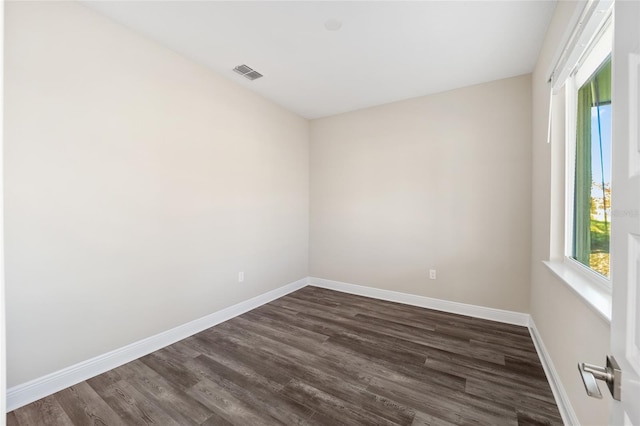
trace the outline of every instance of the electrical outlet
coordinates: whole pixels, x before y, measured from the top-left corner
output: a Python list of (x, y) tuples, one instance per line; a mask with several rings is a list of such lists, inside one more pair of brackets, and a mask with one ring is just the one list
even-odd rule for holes
[(431, 280), (435, 280), (437, 276), (436, 274), (436, 270), (434, 269), (430, 269), (429, 272), (429, 277)]
[(238, 275), (238, 282), (243, 282), (244, 280), (244, 272), (239, 272)]

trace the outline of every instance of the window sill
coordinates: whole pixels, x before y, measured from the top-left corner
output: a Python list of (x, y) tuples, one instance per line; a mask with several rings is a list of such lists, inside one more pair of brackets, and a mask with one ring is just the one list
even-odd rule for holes
[(575, 270), (561, 261), (542, 261), (548, 268), (582, 299), (586, 302), (586, 304), (600, 316), (609, 323), (611, 322), (612, 306), (612, 297), (611, 290), (603, 288), (603, 286), (581, 273)]

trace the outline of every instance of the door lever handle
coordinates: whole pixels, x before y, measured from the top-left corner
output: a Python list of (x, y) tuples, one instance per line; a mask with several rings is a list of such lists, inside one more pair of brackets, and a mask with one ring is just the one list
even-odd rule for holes
[(602, 399), (602, 394), (600, 390), (596, 381), (596, 374), (598, 374), (598, 378), (602, 377), (601, 374), (606, 374), (606, 369), (596, 366), (589, 364), (583, 363), (579, 363), (578, 366), (581, 376), (587, 395), (598, 399)]
[(606, 383), (614, 399), (619, 401), (621, 396), (621, 371), (618, 364), (613, 356), (607, 356), (607, 367), (602, 367), (585, 363), (579, 363), (578, 368), (586, 391), (589, 396), (600, 399), (603, 397), (596, 380), (601, 380)]

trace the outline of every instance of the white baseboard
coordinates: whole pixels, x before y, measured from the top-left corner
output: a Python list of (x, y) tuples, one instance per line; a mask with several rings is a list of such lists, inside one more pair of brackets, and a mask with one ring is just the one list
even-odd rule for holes
[(442, 311), (452, 313), (480, 318), (516, 325), (525, 326), (529, 326), (529, 315), (524, 313), (491, 308), (481, 306), (473, 305), (416, 295), (358, 285), (313, 277), (309, 277), (309, 283), (314, 286), (373, 298), (395, 302)]
[(533, 341), (547, 377), (559, 410), (564, 424), (570, 426), (579, 426), (580, 423), (567, 395), (549, 354), (547, 350), (532, 318), (530, 318), (529, 330)]
[(7, 411), (11, 411), (83, 381), (146, 355), (237, 316), (306, 286), (308, 282), (308, 277), (297, 281), (229, 307), (182, 325), (107, 353), (82, 362), (14, 387), (7, 389), (6, 402)]
[(78, 383), (134, 360), (244, 313), (285, 295), (309, 285), (384, 300), (517, 325), (528, 326), (534, 343), (548, 379), (563, 420), (566, 425), (579, 425), (578, 420), (546, 349), (532, 319), (528, 314), (478, 306), (352, 284), (312, 277), (308, 277), (297, 281), (198, 319), (107, 353), (17, 386), (7, 389), (6, 400), (7, 411), (11, 411)]

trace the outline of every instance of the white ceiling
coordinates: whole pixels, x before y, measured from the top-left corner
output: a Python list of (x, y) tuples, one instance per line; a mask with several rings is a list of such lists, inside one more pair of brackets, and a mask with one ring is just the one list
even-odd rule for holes
[[(334, 2), (330, 1), (247, 2), (241, 1), (118, 1), (84, 2), (88, 6), (202, 64), (231, 80), (306, 118), (316, 118), (532, 72), (556, 1), (477, 1), (389, 1), (385, 2), (363, 1)], [(251, 81), (231, 71), (238, 64), (245, 64), (264, 74), (263, 78)], [(343, 24), (339, 31), (328, 31), (324, 26), (328, 19), (338, 20)]]

